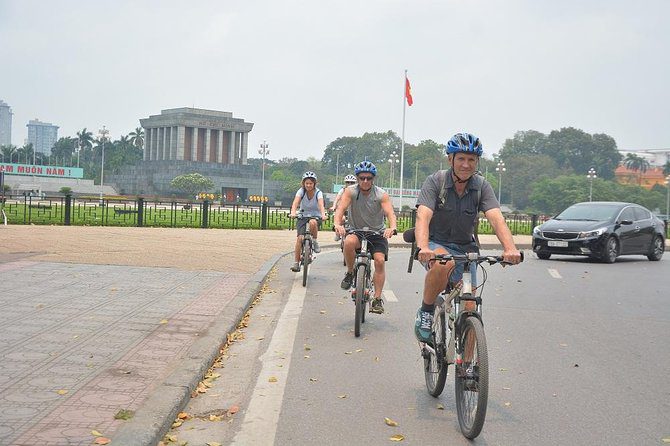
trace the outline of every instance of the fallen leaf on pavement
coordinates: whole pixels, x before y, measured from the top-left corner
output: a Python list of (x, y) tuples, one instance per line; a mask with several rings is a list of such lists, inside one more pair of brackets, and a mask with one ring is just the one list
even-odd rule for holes
[(103, 434), (96, 430), (92, 430), (91, 433), (94, 436), (98, 437), (103, 436)]
[(354, 352), (350, 351), (346, 351), (345, 353), (346, 355), (350, 355)]
[(272, 376), (270, 377), (269, 377), (268, 381), (273, 383), (278, 381), (276, 377)]
[(319, 380), (316, 378), (310, 378), (309, 381), (312, 382), (316, 382)]
[(209, 417), (209, 421), (221, 421), (221, 417), (213, 414), (210, 414)]
[(68, 390), (64, 389), (62, 389), (57, 391), (57, 394), (62, 395), (64, 395), (68, 393)]
[(396, 434), (398, 435), (395, 435), (388, 438), (392, 441), (399, 442), (404, 440), (404, 436), (400, 434)]
[(228, 415), (232, 415), (238, 412), (239, 410), (239, 406), (235, 405), (232, 405), (228, 410)]
[(111, 441), (111, 439), (104, 437), (97, 437), (94, 441), (93, 443), (99, 445), (106, 445), (110, 443)]
[(337, 398), (343, 399), (347, 398), (347, 394), (342, 394), (337, 396), (339, 397)]
[(128, 420), (132, 418), (134, 414), (134, 411), (125, 409), (120, 409), (114, 416), (115, 419)]
[(356, 352), (361, 352), (364, 350), (362, 349), (357, 349)]
[(221, 443), (215, 442), (207, 442), (206, 445), (209, 446), (221, 446)]
[(511, 406), (511, 402), (506, 402), (505, 401), (504, 406), (509, 407)]
[(508, 370), (505, 368), (500, 368), (499, 371), (504, 372)]
[(320, 310), (320, 314), (326, 314), (326, 311), (324, 310)]
[(438, 410), (444, 410), (444, 405), (440, 403), (438, 403), (437, 406), (436, 406)]
[(304, 346), (304, 350), (308, 351), (311, 350), (311, 347), (305, 344)]
[(184, 423), (180, 420), (176, 421), (172, 423), (172, 428), (176, 428), (181, 426)]
[(162, 319), (160, 322), (160, 324), (167, 324), (168, 322), (168, 320), (166, 319)]
[(511, 390), (511, 388), (509, 387), (504, 387), (501, 389), (506, 390)]
[(178, 419), (185, 420), (191, 418), (191, 417), (188, 413), (184, 412), (180, 412), (177, 416)]
[(385, 417), (384, 420), (385, 424), (393, 427), (398, 426), (398, 423), (395, 421), (387, 417)]

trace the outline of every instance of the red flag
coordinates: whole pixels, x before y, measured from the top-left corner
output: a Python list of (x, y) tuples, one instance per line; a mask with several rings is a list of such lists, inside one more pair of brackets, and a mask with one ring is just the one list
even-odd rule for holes
[(409, 106), (412, 106), (413, 102), (413, 98), (412, 98), (410, 82), (406, 75), (405, 91), (405, 95), (407, 102)]

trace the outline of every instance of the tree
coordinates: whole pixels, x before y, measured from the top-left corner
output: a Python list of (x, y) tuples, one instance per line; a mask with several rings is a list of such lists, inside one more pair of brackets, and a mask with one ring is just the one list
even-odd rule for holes
[(670, 161), (667, 161), (663, 166), (663, 174), (667, 176), (668, 175), (670, 175)]
[(650, 166), (650, 163), (645, 159), (637, 155), (632, 153), (628, 153), (625, 158), (623, 163), (626, 168), (635, 172), (638, 172), (638, 185), (641, 185), (641, 178), (642, 174), (646, 172)]
[(12, 163), (12, 160), (17, 149), (16, 146), (14, 146), (10, 144), (11, 145), (4, 145), (0, 146), (0, 153), (3, 162)]
[(130, 141), (130, 143), (134, 146), (139, 149), (143, 149), (144, 139), (144, 131), (142, 127), (137, 127), (133, 132), (129, 133)]
[(174, 188), (183, 192), (190, 197), (195, 195), (196, 193), (207, 192), (214, 187), (214, 182), (210, 179), (198, 173), (191, 173), (178, 176), (173, 179), (169, 185)]
[[(63, 160), (63, 164), (66, 164), (65, 160), (71, 163), (73, 154), (78, 140), (77, 138), (65, 137), (59, 138), (59, 139), (51, 150), (51, 154), (55, 157), (56, 160), (61, 159)], [(57, 160), (54, 164), (58, 164)]]

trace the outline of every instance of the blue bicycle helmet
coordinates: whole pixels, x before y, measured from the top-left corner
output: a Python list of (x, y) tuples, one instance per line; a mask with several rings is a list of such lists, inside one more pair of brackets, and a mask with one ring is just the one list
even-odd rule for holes
[(479, 156), (483, 155), (483, 150), (482, 145), (478, 137), (468, 133), (457, 133), (446, 143), (446, 155), (462, 152), (460, 153), (470, 153)]
[(375, 165), (369, 161), (363, 161), (356, 165), (354, 171), (354, 172), (357, 177), (360, 173), (364, 173), (366, 172), (371, 173), (374, 177), (377, 173), (377, 169)]

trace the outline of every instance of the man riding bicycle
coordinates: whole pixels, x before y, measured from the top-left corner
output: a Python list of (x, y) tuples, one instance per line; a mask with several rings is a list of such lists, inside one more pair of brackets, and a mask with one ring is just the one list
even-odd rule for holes
[[(421, 189), (417, 202), (417, 211), (415, 235), (417, 246), (420, 250), (418, 258), (427, 270), (425, 278), (422, 304), (417, 313), (415, 323), (415, 335), (420, 342), (430, 342), (435, 300), (440, 292), (446, 288), (447, 282), (456, 283), (461, 279), (463, 272), (463, 265), (450, 261), (445, 264), (430, 261), (437, 254), (461, 254), (480, 251), (473, 235), (481, 210), (490, 223), (503, 248), (503, 257), (506, 262), (517, 264), (521, 261), (521, 255), (515, 244), (511, 233), (505, 221), (490, 183), (481, 176), (476, 174), (478, 162), (483, 152), (480, 139), (470, 133), (458, 133), (449, 140), (445, 149), (451, 169), (444, 171), (439, 171), (427, 177)], [(465, 310), (472, 310), (475, 302), (466, 302)]]
[[(337, 194), (330, 209), (329, 208), (330, 212), (334, 212), (336, 209), (340, 200), (346, 189), (348, 187), (355, 185), (357, 181), (355, 176), (351, 174), (345, 176), (344, 181), (345, 185)], [(336, 231), (335, 241), (339, 241), (341, 239), (340, 235)]]
[[(355, 166), (355, 173), (358, 184), (345, 190), (338, 204), (334, 219), (336, 232), (342, 237), (346, 237), (344, 243), (344, 254), (347, 270), (344, 278), (341, 283), (341, 288), (346, 290), (352, 286), (354, 263), (357, 249), (361, 247), (360, 235), (354, 234), (346, 235), (346, 230), (344, 226), (344, 213), (348, 208), (349, 214), (348, 224), (350, 229), (357, 230), (383, 231), (383, 235), (367, 235), (369, 250), (372, 254), (374, 263), (374, 297), (371, 303), (371, 312), (382, 314), (384, 310), (382, 298), (382, 292), (385, 280), (385, 264), (388, 254), (388, 240), (396, 230), (396, 219), (389, 195), (381, 188), (373, 184), (377, 171), (376, 166), (369, 161), (363, 161)], [(385, 228), (384, 217), (386, 217), (389, 227)]]
[[(317, 177), (315, 173), (311, 171), (306, 171), (302, 177), (302, 187), (297, 191), (291, 207), (290, 217), (294, 218), (299, 217), (296, 224), (297, 236), (294, 252), (294, 263), (290, 269), (295, 272), (300, 271), (300, 255), (303, 237), (308, 228), (313, 240), (313, 248), (315, 253), (319, 253), (321, 250), (317, 240), (318, 232), (321, 222), (316, 219), (326, 220), (326, 215), (324, 205), (323, 193), (316, 187), (317, 181)], [(298, 216), (298, 206), (301, 210)]]

